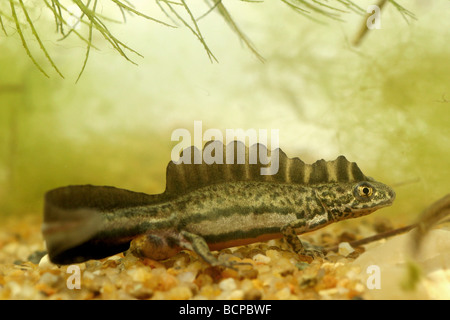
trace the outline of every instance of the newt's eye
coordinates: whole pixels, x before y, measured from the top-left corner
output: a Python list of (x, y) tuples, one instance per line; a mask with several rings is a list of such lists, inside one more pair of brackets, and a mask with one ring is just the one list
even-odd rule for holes
[(371, 187), (367, 186), (360, 186), (358, 187), (359, 195), (361, 196), (365, 196), (370, 197), (372, 195), (373, 191), (373, 189)]
[(357, 184), (354, 189), (354, 195), (359, 199), (363, 201), (365, 200), (369, 200), (369, 198), (373, 195), (374, 189), (374, 187), (370, 184), (366, 182), (362, 182), (362, 183)]

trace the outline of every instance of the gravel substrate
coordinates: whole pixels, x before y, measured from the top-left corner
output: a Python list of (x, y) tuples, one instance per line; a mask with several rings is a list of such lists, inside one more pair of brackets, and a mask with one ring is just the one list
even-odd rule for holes
[(328, 253), (324, 260), (320, 258), (311, 261), (288, 250), (282, 240), (276, 240), (223, 250), (215, 253), (222, 259), (228, 259), (251, 264), (238, 266), (236, 270), (219, 267), (212, 267), (204, 262), (193, 252), (183, 251), (164, 262), (138, 258), (130, 254), (118, 254), (102, 260), (92, 260), (84, 263), (68, 266), (57, 266), (49, 262), (40, 231), (40, 222), (38, 218), (32, 216), (4, 222), (0, 232), (0, 299), (199, 299), (249, 300), (270, 299), (371, 299), (371, 293), (367, 286), (360, 266), (353, 261), (364, 252), (364, 248), (353, 248), (345, 242), (375, 233), (374, 229), (389, 228), (389, 224), (384, 222), (355, 224), (358, 228), (350, 228), (348, 224), (345, 231), (339, 224), (313, 233), (302, 238), (321, 245), (335, 245), (341, 243), (338, 253)]

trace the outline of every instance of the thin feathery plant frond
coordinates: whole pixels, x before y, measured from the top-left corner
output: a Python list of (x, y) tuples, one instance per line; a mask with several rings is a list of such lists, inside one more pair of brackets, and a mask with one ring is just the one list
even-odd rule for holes
[(178, 26), (179, 24), (174, 17), (167, 12), (164, 8), (160, 2), (164, 0), (155, 0), (155, 2), (161, 11), (174, 25)]
[[(69, 29), (69, 33), (72, 32), (81, 40), (92, 47), (92, 48), (97, 49), (96, 47), (78, 32), (75, 30), (75, 26), (71, 26), (64, 18), (61, 13), (61, 11), (57, 11), (46, 1), (48, 0), (44, 0), (44, 2), (48, 8), (52, 11), (57, 22), (57, 25), (64, 25), (68, 27)], [(58, 41), (64, 40), (67, 34), (66, 34)], [(83, 23), (87, 23), (85, 22), (83, 21)]]
[(3, 33), (4, 31), (5, 36), (9, 36), (8, 35), (5, 28), (3, 22), (1, 14), (0, 16), (0, 23)]
[(123, 7), (119, 6), (117, 6), (121, 13), (122, 17), (123, 23), (126, 23), (127, 21), (125, 10), (124, 11)]
[(137, 14), (136, 15), (144, 18), (161, 24), (170, 27), (175, 28), (175, 26), (169, 24), (151, 17), (144, 14), (136, 10), (131, 7), (124, 4), (121, 1), (117, 0), (110, 0), (114, 3), (121, 8), (131, 13)]
[(181, 0), (181, 2), (183, 5), (186, 11), (190, 17), (193, 24), (196, 30), (196, 33), (198, 38), (203, 45), (211, 61), (214, 60), (217, 62), (219, 62), (210, 50), (200, 31), (200, 29), (195, 18), (194, 17), (191, 11), (187, 5), (185, 1), (186, 0)]
[(20, 5), (28, 23), (31, 28), (32, 33), (38, 42), (41, 49), (44, 54), (50, 63), (51, 65), (62, 78), (65, 78), (57, 67), (52, 59), (48, 53), (39, 36), (29, 15), (26, 9), (22, 0), (19, 0)]
[[(338, 12), (332, 12), (321, 8), (322, 6), (326, 8), (332, 8), (332, 11), (338, 11), (339, 9), (314, 0), (311, 3), (305, 0), (281, 0), (285, 3), (289, 5), (293, 8), (298, 12), (303, 14), (308, 12), (307, 16), (311, 18), (310, 13), (313, 12), (326, 17), (334, 20), (343, 21)], [(311, 4), (315, 3), (319, 5)]]
[(311, 12), (291, 3), (290, 1), (286, 0), (282, 0), (283, 3), (287, 4), (290, 8), (299, 13), (304, 14), (311, 14)]
[(220, 14), (225, 20), (233, 31), (237, 34), (239, 38), (248, 48), (260, 61), (264, 62), (264, 60), (263, 56), (259, 54), (259, 53), (251, 42), (247, 37), (239, 28), (232, 18), (230, 14), (223, 4), (221, 0), (214, 6), (217, 6), (218, 11)]
[[(60, 27), (61, 33), (63, 37), (57, 41), (61, 41), (66, 39), (66, 38), (70, 36), (71, 33), (75, 31), (75, 30), (81, 22), (84, 22), (83, 19), (85, 15), (82, 13), (80, 17), (76, 17), (76, 21), (66, 34), (64, 31), (62, 27), (63, 25), (67, 24), (62, 17), (61, 11), (61, 7), (59, 7), (58, 18), (57, 17), (54, 12), (55, 20), (55, 22), (57, 26), (57, 33), (58, 31), (58, 25), (62, 26)], [(91, 1), (92, 0), (88, 0), (87, 4), (86, 4), (89, 8)], [(72, 13), (68, 12), (71, 16), (75, 16)], [(89, 41), (87, 45), (92, 45)], [(54, 0), (52, 0), (52, 3), (54, 3)]]
[(412, 19), (417, 20), (416, 16), (413, 13), (397, 3), (397, 2), (393, 0), (389, 0), (389, 2), (393, 4), (394, 6), (399, 12), (407, 23), (409, 23), (408, 17)]
[[(181, 3), (173, 3), (172, 1), (160, 0), (158, 1), (160, 1), (166, 4), (166, 5), (178, 20), (192, 32), (198, 39), (202, 44), (207, 53), (208, 57), (212, 63), (213, 60), (217, 62), (218, 61), (209, 48), (201, 33), (197, 23), (189, 8), (183, 0)], [(194, 28), (179, 14), (173, 6), (174, 5), (181, 5), (185, 9), (191, 20), (193, 22)]]
[(214, 4), (210, 6), (210, 8), (203, 14), (196, 19), (196, 21), (198, 21), (202, 19), (212, 12), (222, 1), (223, 0), (216, 0)]
[(16, 26), (17, 32), (21, 38), (22, 44), (27, 54), (33, 63), (38, 69), (39, 71), (49, 78), (49, 76), (42, 68), (37, 62), (31, 53), (31, 52), (28, 46), (21, 28), (19, 20), (16, 13), (15, 6), (13, 0), (9, 0), (11, 10), (11, 14), (14, 20)]
[[(92, 20), (89, 26), (89, 31), (87, 48), (85, 58), (83, 63), (82, 68), (77, 78), (76, 83), (78, 82), (86, 67), (92, 45), (92, 37), (93, 25)], [(97, 0), (94, 0), (93, 10), (95, 11), (97, 4)], [(89, 7), (90, 1), (90, 0), (89, 0), (87, 4)]]
[[(44, 55), (54, 70), (62, 77), (63, 76), (48, 52), (28, 12), (30, 8), (38, 3), (42, 3), (46, 9), (52, 12), (57, 34), (61, 34), (60, 42), (73, 35), (86, 44), (86, 52), (81, 69), (76, 81), (78, 82), (86, 68), (92, 49), (98, 49), (93, 43), (95, 31), (99, 33), (121, 56), (131, 63), (136, 64), (128, 55), (132, 54), (142, 57), (139, 53), (118, 39), (109, 29), (109, 23), (126, 23), (127, 15), (136, 16), (167, 27), (176, 28), (180, 26), (186, 27), (201, 43), (210, 61), (214, 63), (218, 61), (207, 43), (198, 22), (213, 11), (217, 11), (226, 22), (228, 26), (253, 54), (262, 61), (264, 60), (250, 40), (239, 27), (232, 15), (221, 0), (205, 0), (209, 7), (205, 13), (195, 18), (193, 12), (191, 3), (198, 0), (154, 0), (161, 13), (167, 18), (169, 22), (163, 21), (148, 15), (135, 8), (132, 0), (103, 0), (103, 4), (109, 3), (120, 10), (121, 19), (117, 20), (110, 16), (100, 13), (98, 0), (71, 0), (70, 2), (80, 10), (78, 15), (64, 6), (61, 0), (35, 0), (35, 4), (28, 4), (34, 1), (8, 0), (0, 4), (0, 33), (6, 36), (16, 35), (7, 28), (16, 30), (25, 51), (35, 66), (47, 77), (49, 76), (37, 61), (32, 53), (24, 33), (28, 28), (39, 45), (39, 49)], [(341, 21), (346, 14), (353, 12), (363, 16), (367, 13), (353, 0), (279, 0), (298, 13), (318, 23), (324, 23), (324, 19), (331, 19)], [(416, 19), (414, 14), (400, 5), (394, 0), (382, 0), (391, 3), (408, 23), (410, 19)], [(260, 3), (265, 1), (259, 0), (240, 0), (240, 2), (251, 3)], [(3, 3), (9, 4), (9, 13), (4, 12)], [(68, 17), (76, 22), (69, 23)]]
[(346, 11), (342, 9), (332, 6), (322, 2), (315, 0), (311, 0), (320, 7), (321, 6), (323, 6), (325, 8), (342, 13), (346, 13)]
[(0, 9), (0, 25), (2, 30), (6, 37), (7, 35), (8, 37), (8, 34), (5, 28), (2, 18), (2, 16), (5, 16), (3, 12)]
[(293, 4), (287, 0), (281, 0), (282, 2), (286, 4), (293, 10), (299, 14), (304, 16), (311, 20), (317, 22), (315, 23), (320, 23), (322, 24), (323, 22), (311, 16), (311, 12), (305, 9)]
[[(56, 19), (56, 15), (54, 15), (56, 27), (56, 31), (57, 33), (60, 32), (62, 34), (64, 34), (64, 30), (63, 25), (61, 22)], [(57, 10), (60, 16), (62, 16), (61, 7), (56, 5), (55, 1), (53, 0), (52, 1), (52, 6), (55, 12)]]
[(348, 0), (336, 0), (348, 9), (358, 14), (364, 14), (365, 12), (365, 10), (356, 4), (352, 1)]
[(127, 46), (111, 34), (111, 33), (104, 23), (96, 16), (96, 12), (90, 9), (83, 4), (81, 0), (73, 0), (74, 2), (86, 16), (95, 28), (105, 39), (105, 40), (109, 42), (118, 53), (128, 61), (136, 65), (136, 63), (130, 59), (124, 51), (124, 49), (128, 50), (142, 57), (142, 55)]

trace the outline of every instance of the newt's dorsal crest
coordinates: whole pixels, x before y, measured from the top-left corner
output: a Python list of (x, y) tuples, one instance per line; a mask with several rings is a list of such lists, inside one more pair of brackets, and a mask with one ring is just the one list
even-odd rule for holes
[[(233, 141), (226, 146), (220, 141), (209, 141), (205, 146), (202, 153), (208, 152), (215, 159), (215, 163), (208, 164), (203, 157), (200, 164), (195, 164), (201, 157), (201, 151), (194, 146), (188, 148), (182, 151), (180, 157), (186, 156), (191, 159), (190, 163), (175, 164), (172, 160), (167, 166), (165, 194), (169, 196), (182, 194), (206, 186), (219, 183), (243, 181), (266, 182), (274, 182), (298, 184), (307, 186), (326, 183), (370, 181), (372, 179), (365, 176), (359, 168), (356, 163), (348, 161), (343, 155), (332, 161), (319, 160), (312, 164), (306, 164), (298, 158), (289, 158), (281, 149), (269, 150), (263, 145), (258, 143), (249, 147), (239, 141)], [(272, 161), (277, 161), (277, 172), (272, 175), (261, 175), (261, 168), (268, 168), (267, 157)], [(218, 152), (223, 154), (216, 154)]]

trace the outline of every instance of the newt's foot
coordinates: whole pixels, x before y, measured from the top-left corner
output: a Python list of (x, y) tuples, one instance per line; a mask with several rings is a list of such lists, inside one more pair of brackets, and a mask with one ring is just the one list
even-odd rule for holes
[[(324, 253), (324, 248), (323, 246), (315, 245), (305, 241), (303, 241), (303, 251), (305, 251), (305, 255), (312, 256), (310, 257), (317, 258), (324, 258), (325, 254)], [(299, 253), (303, 254), (302, 252)]]
[(299, 253), (299, 254), (308, 256), (314, 258), (312, 259), (320, 258), (324, 258), (325, 256), (322, 250), (318, 249), (305, 249), (304, 251)]
[(212, 264), (214, 266), (218, 266), (226, 268), (229, 268), (236, 271), (239, 271), (237, 267), (236, 269), (236, 266), (244, 266), (244, 265), (253, 267), (252, 263), (233, 261), (229, 261), (230, 260), (226, 261), (222, 261), (224, 262), (218, 261)]
[(325, 257), (324, 251), (323, 251), (322, 247), (318, 246), (311, 245), (307, 245), (307, 248), (303, 247), (301, 251), (296, 253), (298, 253), (300, 257), (300, 260), (310, 263), (315, 259), (319, 258), (324, 259)]

